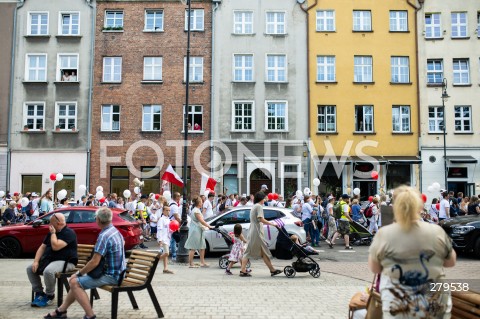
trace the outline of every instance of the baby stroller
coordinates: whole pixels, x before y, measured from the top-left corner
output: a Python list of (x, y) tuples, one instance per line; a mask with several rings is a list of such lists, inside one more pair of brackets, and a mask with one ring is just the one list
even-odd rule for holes
[[(219, 225), (217, 225), (214, 230), (221, 235), (228, 247), (230, 251), (232, 247), (234, 243), (233, 239), (227, 231)], [(219, 259), (219, 267), (222, 269), (227, 269), (229, 262), (230, 253), (222, 255)], [(246, 267), (246, 268), (250, 268), (251, 264), (250, 265), (250, 261), (248, 261)]]
[(312, 277), (316, 278), (320, 277), (320, 266), (312, 258), (308, 256), (309, 253), (301, 246), (293, 242), (283, 226), (278, 228), (279, 232), (277, 239), (276, 248), (276, 258), (281, 259), (290, 259), (294, 256), (298, 259), (292, 263), (292, 266), (286, 266), (284, 269), (284, 273), (287, 278), (292, 278), (296, 276), (296, 272), (309, 272)]
[(350, 243), (357, 246), (364, 245), (370, 245), (373, 239), (373, 235), (370, 233), (366, 227), (359, 223), (354, 221), (350, 221), (350, 233), (349, 237), (350, 239)]

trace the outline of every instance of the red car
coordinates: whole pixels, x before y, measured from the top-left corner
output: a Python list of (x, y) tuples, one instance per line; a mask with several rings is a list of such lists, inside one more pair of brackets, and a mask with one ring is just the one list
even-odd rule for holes
[[(49, 230), (49, 223), (53, 213), (60, 213), (64, 214), (68, 227), (74, 230), (77, 236), (77, 240), (79, 244), (95, 244), (99, 233), (100, 229), (96, 223), (95, 213), (98, 207), (64, 207), (41, 217), (28, 224), (17, 224), (0, 228), (0, 257), (13, 258), (20, 256), (23, 253), (34, 253), (42, 243)], [(125, 250), (130, 250), (140, 243), (140, 237), (142, 232), (140, 226), (137, 222), (127, 211), (119, 209), (112, 209), (113, 215), (112, 223), (120, 232), (124, 238), (125, 242)]]

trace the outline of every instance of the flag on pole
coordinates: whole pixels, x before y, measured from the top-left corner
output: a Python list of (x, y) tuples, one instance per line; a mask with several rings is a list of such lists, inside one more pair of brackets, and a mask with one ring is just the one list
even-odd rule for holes
[(206, 189), (210, 189), (210, 190), (214, 191), (217, 181), (213, 178), (209, 177), (207, 174), (203, 173), (201, 175), (202, 179), (201, 180), (201, 185), (200, 192), (203, 196), (203, 191), (204, 193)]
[(180, 187), (182, 187), (184, 186), (184, 182), (174, 170), (170, 163), (169, 165), (164, 173), (161, 178), (163, 180), (171, 183), (176, 185)]

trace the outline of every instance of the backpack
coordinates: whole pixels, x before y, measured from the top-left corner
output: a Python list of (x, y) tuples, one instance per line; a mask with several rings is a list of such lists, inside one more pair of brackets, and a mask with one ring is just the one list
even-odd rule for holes
[(366, 209), (364, 213), (364, 216), (367, 218), (371, 218), (373, 215), (373, 204), (369, 204)]
[(342, 206), (339, 200), (339, 202), (336, 203), (333, 208), (334, 215), (335, 219), (341, 219), (343, 213), (342, 210)]

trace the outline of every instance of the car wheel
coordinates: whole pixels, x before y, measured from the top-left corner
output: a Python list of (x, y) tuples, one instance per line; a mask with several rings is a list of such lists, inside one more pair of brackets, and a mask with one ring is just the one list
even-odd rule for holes
[(480, 258), (480, 236), (476, 239), (474, 247), (474, 253), (477, 258)]
[(0, 257), (3, 258), (16, 258), (20, 256), (22, 249), (19, 241), (16, 239), (12, 237), (7, 237), (0, 240)]
[(286, 266), (284, 269), (284, 274), (285, 274), (287, 278), (294, 278), (296, 274), (296, 272), (294, 268), (290, 266)]

